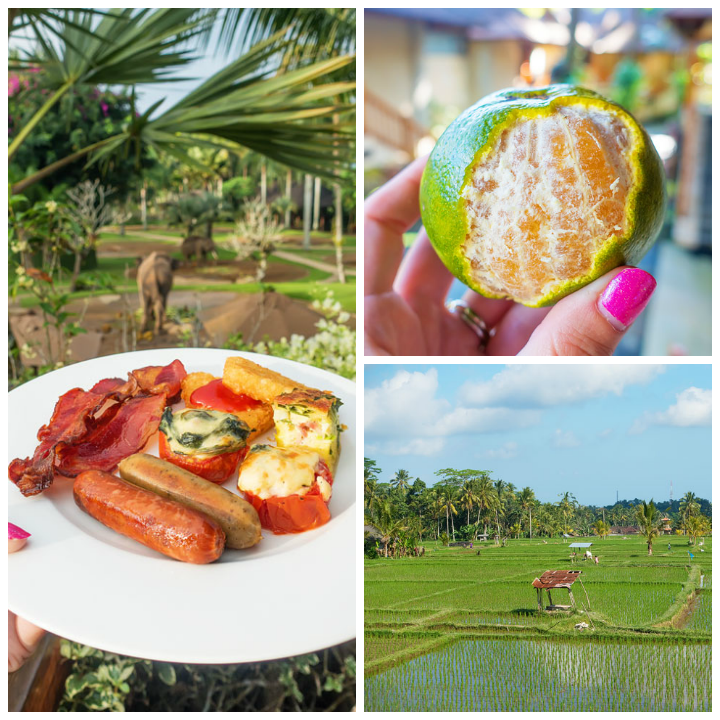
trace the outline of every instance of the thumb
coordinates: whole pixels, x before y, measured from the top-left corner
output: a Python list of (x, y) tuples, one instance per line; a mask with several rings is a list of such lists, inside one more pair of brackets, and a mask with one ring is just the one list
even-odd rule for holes
[(640, 269), (626, 267), (616, 269), (558, 302), (533, 333), (520, 355), (587, 356), (608, 356), (612, 354), (626, 331), (646, 306), (656, 286), (656, 282), (650, 274)]

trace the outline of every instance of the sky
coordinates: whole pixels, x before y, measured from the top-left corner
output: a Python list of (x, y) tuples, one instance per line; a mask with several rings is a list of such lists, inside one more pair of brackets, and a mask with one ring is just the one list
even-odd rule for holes
[(381, 469), (380, 482), (388, 482), (399, 468), (431, 485), (438, 479), (433, 473), (442, 468), (485, 470), (519, 488), (530, 486), (542, 502), (556, 502), (560, 494), (570, 490), (581, 504), (606, 505), (621, 499), (669, 500), (671, 483), (675, 500), (690, 490), (702, 498), (711, 499), (711, 366), (705, 365), (532, 364), (524, 365), (365, 365), (365, 456), (375, 460)]

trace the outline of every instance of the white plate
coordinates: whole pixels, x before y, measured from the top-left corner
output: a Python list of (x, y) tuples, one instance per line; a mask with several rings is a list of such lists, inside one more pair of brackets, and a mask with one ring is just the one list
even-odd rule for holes
[(262, 542), (248, 551), (227, 550), (219, 561), (202, 567), (172, 560), (112, 531), (82, 512), (74, 503), (70, 481), (58, 480), (42, 494), (27, 499), (9, 482), (9, 520), (33, 535), (24, 549), (9, 556), (9, 609), (57, 635), (100, 649), (137, 657), (175, 662), (232, 663), (268, 660), (311, 652), (355, 638), (355, 385), (350, 381), (316, 368), (277, 358), (222, 350), (176, 348), (129, 353), (99, 358), (69, 366), (26, 383), (9, 394), (9, 458), (31, 456), (37, 444), (36, 433), (49, 420), (59, 396), (76, 386), (88, 389), (102, 378), (123, 377), (133, 369), (181, 360), (188, 372), (205, 371), (220, 377), (226, 357), (241, 355), (312, 387), (330, 391), (343, 401), (339, 417), (346, 426), (330, 507), (332, 519), (322, 528), (296, 535), (276, 536), (264, 529)]

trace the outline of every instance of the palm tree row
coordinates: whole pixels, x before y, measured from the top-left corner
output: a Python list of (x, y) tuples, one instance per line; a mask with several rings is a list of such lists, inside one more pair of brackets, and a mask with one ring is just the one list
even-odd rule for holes
[(710, 531), (710, 515), (701, 512), (701, 502), (691, 491), (682, 498), (679, 510), (668, 520), (653, 502), (641, 501), (629, 508), (619, 504), (609, 509), (584, 506), (569, 492), (561, 493), (556, 502), (540, 502), (529, 485), (519, 490), (511, 483), (493, 477), (489, 471), (444, 469), (436, 471), (437, 481), (430, 487), (420, 478), (413, 479), (407, 470), (399, 469), (388, 483), (379, 482), (381, 471), (373, 460), (365, 458), (364, 485), (366, 525), (374, 527), (382, 537), (382, 545), (386, 554), (410, 541), (411, 545), (422, 544), (423, 537), (438, 540), (475, 540), (481, 537), (549, 537), (565, 535), (585, 536), (593, 534), (603, 539), (609, 535), (613, 527), (632, 528), (647, 539), (650, 554), (653, 541), (668, 528), (688, 536), (691, 542)]

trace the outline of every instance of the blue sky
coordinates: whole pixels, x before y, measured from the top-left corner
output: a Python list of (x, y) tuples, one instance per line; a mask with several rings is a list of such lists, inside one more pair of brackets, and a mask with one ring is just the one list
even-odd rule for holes
[(536, 365), (365, 365), (365, 456), (374, 459), (382, 470), (380, 480), (386, 482), (402, 467), (431, 486), (436, 480), (434, 471), (445, 468), (486, 470), (519, 488), (529, 485), (543, 502), (555, 502), (560, 492), (571, 491), (582, 504), (614, 504), (617, 490), (621, 499), (669, 499), (671, 479), (674, 499), (689, 491), (709, 499), (711, 495), (711, 368), (707, 365), (542, 364)]

